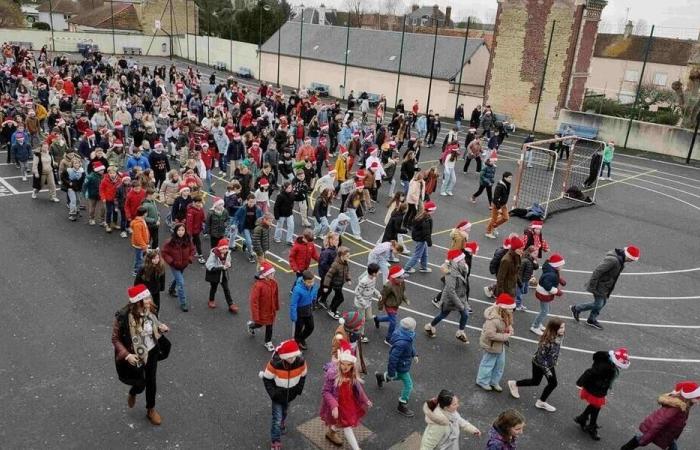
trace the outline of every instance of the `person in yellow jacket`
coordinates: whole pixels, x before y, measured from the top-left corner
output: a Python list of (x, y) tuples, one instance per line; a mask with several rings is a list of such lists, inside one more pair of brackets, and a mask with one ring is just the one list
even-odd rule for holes
[(139, 206), (136, 213), (136, 217), (131, 221), (130, 226), (132, 231), (131, 240), (131, 244), (134, 249), (135, 253), (133, 276), (136, 276), (144, 263), (144, 255), (148, 249), (150, 238), (149, 230), (144, 217), (148, 210), (143, 206)]

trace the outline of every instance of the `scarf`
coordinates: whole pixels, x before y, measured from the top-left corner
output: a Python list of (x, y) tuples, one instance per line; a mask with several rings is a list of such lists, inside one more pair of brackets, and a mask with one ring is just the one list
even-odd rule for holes
[(154, 316), (149, 313), (145, 313), (140, 320), (137, 321), (133, 314), (129, 313), (128, 318), (129, 329), (134, 352), (142, 363), (146, 365), (148, 358), (148, 350), (145, 341), (145, 337), (143, 327), (144, 323), (148, 320), (152, 322), (154, 340), (157, 341), (160, 336), (158, 329), (159, 322)]

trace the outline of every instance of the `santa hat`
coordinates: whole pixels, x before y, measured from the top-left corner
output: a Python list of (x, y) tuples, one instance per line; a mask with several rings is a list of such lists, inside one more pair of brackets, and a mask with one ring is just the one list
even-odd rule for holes
[(375, 161), (371, 164), (370, 169), (371, 170), (375, 171), (379, 169), (379, 163)]
[(219, 248), (224, 247), (228, 248), (230, 243), (229, 239), (225, 238), (221, 238), (218, 242), (216, 247)]
[(339, 362), (356, 363), (357, 358), (352, 352), (352, 348), (348, 341), (342, 338), (339, 342), (339, 347), (337, 353), (337, 358)]
[(627, 369), (630, 364), (628, 352), (627, 348), (623, 347), (614, 350), (610, 350), (609, 353), (610, 360), (619, 368), (623, 369)]
[(252, 143), (253, 148), (254, 147), (258, 147), (260, 143), (258, 140), (254, 140)]
[(97, 161), (93, 163), (93, 170), (96, 172), (101, 172), (105, 170), (105, 166), (101, 162)]
[(129, 303), (136, 303), (145, 299), (151, 297), (151, 293), (144, 284), (138, 284), (129, 288), (128, 289)]
[(372, 146), (371, 148), (370, 146), (370, 150), (369, 154), (373, 156), (376, 156), (378, 152), (378, 148), (376, 146)]
[(363, 326), (365, 321), (363, 316), (359, 312), (355, 311), (345, 311), (339, 321), (339, 323), (349, 330), (355, 332), (359, 331)]
[(543, 221), (539, 220), (533, 220), (530, 224), (530, 228), (535, 229), (539, 229), (541, 230), (543, 226)]
[(432, 201), (429, 201), (424, 203), (424, 207), (425, 211), (429, 213), (433, 213), (437, 208), (436, 204)]
[(389, 142), (389, 147), (391, 148), (395, 148), (397, 145), (397, 143), (393, 140)]
[(404, 272), (403, 268), (399, 265), (392, 265), (389, 271), (389, 278), (391, 279), (395, 279), (403, 276), (405, 272)]
[(264, 261), (260, 266), (258, 275), (261, 277), (266, 277), (271, 275), (275, 273), (275, 269), (270, 262)]
[(297, 343), (294, 339), (289, 339), (279, 344), (275, 350), (279, 357), (283, 359), (293, 359), (302, 354)]
[(493, 162), (497, 161), (498, 159), (498, 155), (496, 150), (492, 150), (488, 159), (489, 159)]
[(327, 141), (328, 140), (324, 137), (322, 135), (319, 139), (319, 143), (322, 145), (326, 143)]
[(121, 139), (117, 139), (113, 142), (113, 146), (116, 147), (123, 147), (123, 141)]
[(200, 144), (202, 149), (207, 149), (209, 148), (209, 144), (207, 142), (203, 142)]
[(510, 240), (510, 245), (509, 249), (513, 250), (517, 250), (523, 248), (523, 242), (519, 237), (515, 236), (513, 236)]
[(162, 141), (161, 143), (160, 140), (156, 140), (154, 143), (154, 149), (162, 149), (163, 147)]
[(131, 177), (127, 174), (123, 174), (125, 175), (121, 176), (121, 181), (122, 183), (126, 183), (131, 182)]
[(516, 304), (514, 298), (509, 294), (504, 292), (499, 295), (496, 299), (496, 305), (503, 309), (511, 310), (515, 309)]
[(680, 394), (680, 396), (686, 399), (691, 399), (700, 398), (700, 386), (698, 383), (691, 381), (686, 381), (677, 383), (673, 392), (675, 394)]
[(214, 197), (213, 200), (212, 209), (219, 207), (223, 207), (224, 205), (224, 201), (223, 199), (218, 197)]
[(477, 242), (473, 241), (470, 241), (465, 243), (464, 248), (466, 251), (473, 255), (476, 255), (479, 249), (479, 246)]
[(470, 231), (472, 225), (471, 224), (468, 220), (462, 220), (462, 221), (458, 223), (456, 227), (458, 230), (467, 232)]
[(511, 247), (511, 241), (510, 237), (506, 237), (504, 240), (502, 245), (504, 249), (509, 250)]
[(355, 182), (355, 188), (359, 190), (364, 189), (364, 182), (360, 180), (359, 180)]
[(320, 129), (322, 130), (320, 131), (328, 131), (329, 129), (329, 127), (327, 123), (323, 125), (322, 125)]
[(364, 169), (360, 169), (356, 172), (355, 176), (359, 179), (362, 180), (366, 177), (366, 173)]
[(548, 261), (550, 266), (557, 268), (561, 267), (565, 264), (565, 260), (564, 259), (560, 254), (556, 253), (554, 253), (549, 257)]
[(179, 186), (179, 192), (181, 193), (186, 190), (189, 191), (190, 189), (190, 187), (185, 183), (181, 183)]
[(84, 135), (89, 138), (95, 135), (94, 130), (88, 129), (86, 131), (85, 129)]
[(447, 251), (446, 259), (449, 262), (457, 263), (465, 259), (465, 256), (462, 250), (456, 249), (452, 249)]
[(640, 257), (640, 252), (639, 248), (633, 245), (629, 245), (624, 248), (624, 250), (625, 256), (632, 261), (637, 261)]
[(260, 187), (269, 187), (269, 181), (265, 178), (261, 178), (259, 182)]
[(114, 128), (117, 130), (122, 130), (123, 128), (123, 124), (119, 121), (115, 121), (114, 124)]
[(360, 132), (359, 131), (355, 131), (352, 133), (352, 137), (355, 138), (359, 138), (360, 134)]
[(339, 145), (339, 155), (346, 155), (348, 154), (348, 150), (345, 146), (341, 145)]
[(310, 144), (312, 141), (310, 137), (306, 137), (304, 140), (305, 145), (306, 144)]

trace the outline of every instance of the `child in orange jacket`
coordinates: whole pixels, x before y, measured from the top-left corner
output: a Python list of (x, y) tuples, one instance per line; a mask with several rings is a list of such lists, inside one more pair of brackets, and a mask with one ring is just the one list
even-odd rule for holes
[(146, 223), (144, 217), (147, 211), (145, 207), (141, 206), (136, 210), (136, 217), (131, 222), (130, 226), (132, 230), (131, 240), (131, 244), (134, 249), (135, 253), (133, 276), (136, 276), (142, 267), (144, 262), (143, 258), (146, 251), (147, 251), (150, 240), (150, 234)]

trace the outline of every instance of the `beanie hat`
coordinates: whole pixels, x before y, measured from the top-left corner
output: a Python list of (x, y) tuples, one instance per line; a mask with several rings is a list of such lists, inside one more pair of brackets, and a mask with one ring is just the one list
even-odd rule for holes
[(473, 255), (476, 255), (479, 249), (479, 246), (477, 242), (473, 241), (465, 242), (464, 249)]
[(351, 331), (356, 332), (361, 329), (365, 322), (364, 318), (361, 314), (356, 311), (345, 311), (339, 321), (339, 323), (347, 329)]
[(515, 236), (510, 239), (510, 249), (515, 251), (516, 250), (520, 249), (523, 247), (523, 243), (521, 239), (519, 237)]
[(230, 240), (226, 238), (223, 238), (219, 240), (217, 244), (217, 248), (222, 247), (226, 247), (228, 248)]
[(101, 162), (97, 161), (93, 163), (93, 170), (96, 172), (103, 172), (105, 169), (105, 167)]
[(133, 304), (143, 300), (147, 298), (151, 297), (151, 293), (144, 284), (138, 284), (128, 288), (129, 302)]
[(269, 262), (265, 261), (260, 266), (258, 275), (261, 277), (266, 277), (275, 273), (275, 268)]
[(353, 354), (351, 345), (344, 339), (339, 340), (339, 347), (337, 353), (337, 358), (339, 362), (355, 363), (357, 359)]
[(625, 256), (629, 259), (633, 261), (637, 261), (640, 257), (640, 252), (639, 248), (633, 245), (629, 245), (624, 248)]
[(279, 344), (275, 350), (279, 357), (283, 359), (293, 359), (302, 354), (297, 343), (294, 339), (289, 339)]
[(458, 230), (468, 232), (471, 228), (471, 223), (467, 220), (466, 219), (459, 222), (456, 227)]
[(436, 204), (432, 201), (429, 201), (424, 203), (424, 209), (429, 213), (430, 213), (434, 212), (437, 208)]
[(555, 268), (559, 268), (565, 264), (565, 260), (564, 259), (560, 254), (556, 253), (554, 253), (548, 258), (549, 265)]
[(416, 321), (414, 318), (410, 317), (406, 317), (406, 318), (401, 319), (400, 324), (401, 327), (408, 330), (413, 331), (415, 331), (416, 325)]
[(610, 360), (619, 368), (623, 369), (627, 369), (630, 364), (628, 352), (627, 348), (623, 347), (614, 350), (609, 351)]
[(673, 392), (676, 394), (680, 394), (680, 396), (686, 399), (691, 399), (700, 398), (700, 386), (698, 383), (691, 381), (686, 381), (677, 383)]
[(213, 203), (212, 208), (213, 209), (217, 207), (223, 207), (224, 205), (224, 200), (218, 197), (214, 197), (213, 199)]
[(496, 305), (503, 309), (511, 310), (515, 309), (515, 301), (511, 295), (507, 293), (501, 293), (496, 299)]
[(391, 279), (395, 279), (403, 276), (405, 272), (401, 266), (397, 264), (397, 265), (392, 265), (389, 271), (389, 278)]
[(533, 229), (542, 229), (543, 225), (543, 221), (539, 220), (534, 220), (530, 223), (530, 227)]
[(450, 249), (452, 250), (448, 250), (447, 255), (446, 257), (448, 262), (452, 262), (457, 263), (465, 259), (465, 256), (462, 250), (456, 249)]

